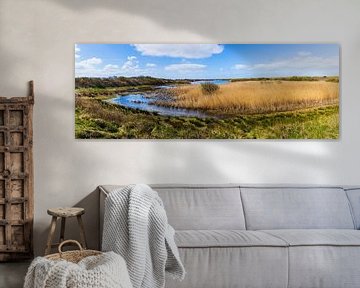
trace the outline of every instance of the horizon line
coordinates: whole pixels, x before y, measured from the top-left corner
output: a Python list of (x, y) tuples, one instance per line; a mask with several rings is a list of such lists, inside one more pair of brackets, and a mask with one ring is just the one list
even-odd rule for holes
[(147, 75), (131, 76), (119, 76), (121, 75), (115, 76), (109, 76), (105, 77), (99, 76), (75, 76), (75, 79), (80, 78), (98, 78), (102, 79), (115, 78), (138, 78), (143, 77), (159, 79), (180, 80), (188, 80), (192, 79), (197, 80), (221, 80), (242, 79), (251, 79), (270, 78), (268, 79), (277, 78), (286, 78), (297, 77), (302, 78), (300, 77), (319, 78), (336, 77), (340, 77), (340, 75), (298, 75), (276, 76), (269, 76), (247, 77), (227, 77), (221, 78), (223, 77), (202, 78), (174, 78), (156, 77)]

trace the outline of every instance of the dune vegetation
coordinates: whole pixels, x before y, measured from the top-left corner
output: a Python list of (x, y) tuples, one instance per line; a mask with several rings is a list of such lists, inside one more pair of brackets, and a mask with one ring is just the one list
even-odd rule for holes
[(147, 76), (125, 77), (121, 76), (117, 77), (112, 77), (105, 78), (99, 77), (75, 77), (75, 89), (82, 88), (112, 88), (142, 86), (154, 86), (159, 85), (180, 84), (189, 84), (191, 81), (185, 79), (181, 80), (166, 79), (160, 78), (156, 78)]
[(271, 80), (269, 81), (246, 81), (232, 82), (221, 85), (211, 93), (207, 93), (203, 85), (182, 85), (168, 90), (173, 101), (157, 101), (156, 104), (178, 108), (199, 109), (216, 114), (254, 114), (297, 110), (307, 108), (338, 104), (339, 100), (339, 83), (331, 81), (293, 81)]
[(99, 98), (76, 97), (75, 130), (76, 138), (89, 139), (93, 138), (108, 139), (194, 139), (337, 139), (339, 134), (339, 106), (335, 105), (324, 107), (305, 109), (289, 112), (280, 112), (252, 115), (241, 115), (224, 119), (208, 118), (202, 119), (194, 117), (176, 117), (159, 115), (155, 113), (131, 109), (112, 104)]
[[(78, 81), (75, 92), (76, 105), (75, 116), (75, 130), (76, 138), (81, 139), (97, 138), (126, 139), (136, 138), (141, 139), (337, 139), (339, 135), (339, 84), (338, 77), (304, 77), (249, 79), (232, 79), (229, 83), (218, 85), (207, 83), (199, 85), (190, 85), (188, 80), (172, 80), (165, 84), (171, 84), (175, 87), (160, 90), (157, 85), (151, 85), (151, 82), (163, 84), (164, 79), (156, 80), (147, 78), (143, 81), (139, 77), (128, 80), (127, 84), (123, 86), (116, 86), (117, 81), (126, 81), (122, 78), (112, 79), (109, 87), (96, 78)], [(168, 116), (115, 104), (110, 102), (112, 98), (125, 96), (134, 93), (141, 93), (153, 101), (153, 105), (204, 111), (209, 117), (202, 118), (194, 117)], [(103, 84), (96, 86), (99, 81)]]

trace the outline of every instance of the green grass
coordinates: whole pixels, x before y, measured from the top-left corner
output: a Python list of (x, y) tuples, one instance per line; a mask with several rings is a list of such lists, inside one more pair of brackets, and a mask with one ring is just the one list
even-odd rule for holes
[(75, 91), (75, 95), (79, 97), (102, 97), (102, 99), (111, 98), (118, 94), (125, 94), (132, 93), (147, 92), (155, 90), (154, 86), (148, 85), (138, 85), (140, 86), (125, 87), (127, 86), (122, 87), (98, 88), (77, 88)]
[(105, 78), (93, 77), (75, 77), (75, 88), (95, 88), (126, 87), (147, 85), (148, 86), (155, 86), (173, 84), (189, 84), (191, 80), (179, 79), (170, 79), (156, 78), (147, 76), (125, 77), (120, 76), (118, 77), (109, 77)]
[(96, 98), (78, 97), (76, 101), (75, 128), (76, 138), (98, 138), (119, 139), (123, 138), (152, 139), (337, 139), (339, 135), (339, 105), (287, 112), (273, 113), (268, 114), (239, 116), (223, 119), (217, 119), (209, 118), (203, 119), (192, 117), (178, 117), (162, 116), (154, 113), (132, 110), (108, 103)]

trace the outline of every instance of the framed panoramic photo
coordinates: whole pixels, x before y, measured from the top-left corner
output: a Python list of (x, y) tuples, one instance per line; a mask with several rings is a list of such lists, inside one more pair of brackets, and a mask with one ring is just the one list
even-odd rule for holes
[(335, 44), (75, 44), (75, 135), (77, 139), (286, 139), (338, 139), (339, 132), (339, 46)]

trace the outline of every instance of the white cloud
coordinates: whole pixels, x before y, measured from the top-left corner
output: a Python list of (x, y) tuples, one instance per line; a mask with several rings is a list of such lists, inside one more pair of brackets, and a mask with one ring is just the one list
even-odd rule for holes
[(106, 65), (105, 65), (103, 69), (104, 71), (114, 73), (119, 71), (119, 66), (117, 65), (112, 64), (108, 64)]
[(314, 56), (308, 55), (310, 56), (302, 56), (300, 55), (295, 57), (287, 59), (272, 62), (268, 63), (262, 63), (256, 64), (251, 67), (254, 69), (270, 70), (283, 69), (325, 69), (337, 67), (339, 65), (339, 61), (338, 57), (324, 58), (325, 57)]
[(80, 58), (79, 51), (80, 53), (80, 49), (76, 43), (75, 46), (75, 58)]
[(321, 73), (320, 71), (326, 72), (327, 71), (338, 68), (339, 62), (338, 57), (326, 57), (314, 56), (308, 52), (299, 52), (295, 57), (289, 58), (263, 63), (258, 63), (250, 65), (238, 64), (234, 65), (234, 68), (240, 70), (245, 70), (254, 72), (259, 73), (275, 72), (282, 73), (285, 71), (287, 72), (283, 74), (293, 73), (293, 76), (299, 73)]
[(248, 65), (242, 64), (237, 64), (233, 66), (235, 67), (234, 68), (239, 70), (248, 68)]
[(75, 65), (75, 71), (76, 77), (102, 77), (117, 76), (121, 75), (126, 76), (137, 76), (145, 73), (148, 71), (144, 68), (141, 68), (138, 60), (136, 56), (128, 56), (125, 62), (121, 65), (111, 63), (104, 65), (99, 65), (103, 63), (102, 59), (94, 57), (92, 58), (76, 62)]
[(122, 65), (121, 69), (126, 71), (137, 70), (139, 67), (139, 61), (138, 61), (136, 56), (128, 56), (127, 59), (127, 61)]
[(82, 61), (75, 62), (75, 72), (76, 76), (92, 76), (96, 75), (100, 68), (100, 64), (104, 63), (103, 62), (102, 59), (96, 57), (92, 57), (92, 58), (82, 60)]
[(153, 68), (157, 66), (156, 64), (152, 63), (147, 63), (146, 66), (147, 67)]
[(302, 51), (298, 52), (298, 55), (301, 56), (308, 56), (312, 54), (313, 53), (305, 51)]
[(224, 49), (224, 45), (214, 44), (133, 44), (137, 51), (146, 56), (163, 56), (185, 58), (190, 59), (194, 59), (207, 58), (215, 54), (220, 54)]
[(206, 67), (206, 65), (189, 63), (185, 63), (183, 64), (172, 64), (165, 67), (165, 70), (168, 71), (173, 71), (182, 73), (189, 72), (195, 72), (204, 70)]
[(101, 64), (102, 62), (103, 61), (99, 58), (94, 57), (92, 58), (86, 59), (75, 63), (75, 67), (81, 69), (91, 69), (96, 67), (94, 66)]

